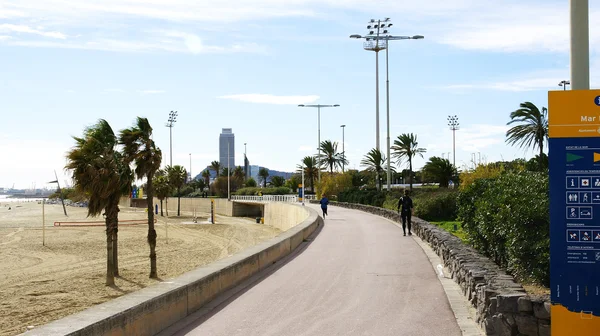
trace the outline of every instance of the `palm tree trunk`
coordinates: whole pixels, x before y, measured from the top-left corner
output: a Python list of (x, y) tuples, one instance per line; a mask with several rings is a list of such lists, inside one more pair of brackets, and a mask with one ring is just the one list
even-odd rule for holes
[(165, 205), (166, 207), (165, 208), (167, 218), (169, 216), (168, 213), (168, 197), (166, 197), (165, 200)]
[(148, 241), (150, 248), (150, 278), (157, 278), (156, 251), (156, 239), (157, 235), (154, 226), (153, 196), (154, 193), (152, 180), (153, 178), (153, 173), (147, 173), (147, 198), (148, 220)]
[(163, 211), (163, 199), (161, 199), (160, 202), (160, 206), (161, 210), (160, 208), (161, 212), (161, 216), (164, 216)]
[(119, 198), (115, 197), (112, 203), (111, 209), (107, 213), (107, 218), (110, 218), (112, 224), (113, 230), (112, 229), (113, 237), (112, 241), (113, 247), (113, 272), (114, 276), (119, 276), (118, 250), (118, 215), (119, 209), (118, 204)]
[(540, 139), (540, 145), (539, 164), (540, 171), (544, 170), (543, 169), (543, 164), (542, 157), (544, 153), (543, 150), (543, 144), (544, 138)]
[(179, 218), (180, 214), (180, 189), (179, 187), (177, 188), (178, 200), (177, 215)]
[(413, 187), (413, 180), (412, 163), (412, 159), (410, 156), (408, 160), (409, 162), (409, 179), (410, 187), (409, 189), (412, 193)]
[(117, 211), (113, 207), (112, 201), (105, 209), (105, 216), (106, 214), (105, 222), (106, 226), (107, 246), (107, 260), (106, 285), (109, 286), (113, 286), (115, 283), (114, 279), (115, 275), (115, 253), (114, 249), (116, 244), (115, 243), (115, 229), (117, 224), (115, 220), (117, 217)]

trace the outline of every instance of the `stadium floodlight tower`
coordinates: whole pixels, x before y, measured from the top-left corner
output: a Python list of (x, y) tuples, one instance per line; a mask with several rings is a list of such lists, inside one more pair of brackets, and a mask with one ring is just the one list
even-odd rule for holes
[(170, 165), (172, 168), (173, 163), (172, 162), (172, 129), (176, 120), (178, 113), (177, 111), (170, 111), (168, 120), (166, 124), (166, 128), (167, 126), (170, 130)]

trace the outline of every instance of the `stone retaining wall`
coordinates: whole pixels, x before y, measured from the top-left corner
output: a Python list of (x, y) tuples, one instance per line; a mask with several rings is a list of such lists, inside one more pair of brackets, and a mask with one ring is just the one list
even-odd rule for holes
[[(523, 335), (532, 336), (543, 336), (550, 335), (550, 303), (548, 297), (534, 297), (527, 295), (522, 286), (515, 281), (513, 277), (501, 269), (493, 262), (470, 247), (462, 243), (459, 238), (427, 222), (417, 218), (413, 218), (412, 223), (413, 232), (430, 244), (432, 248), (442, 259), (445, 267), (449, 270), (453, 279), (459, 284), (465, 296), (477, 311), (476, 320), (486, 335), (511, 336)], [(330, 202), (330, 205), (359, 210), (381, 216), (397, 222), (401, 221), (400, 217), (397, 212), (381, 208), (358, 204), (335, 202)], [(319, 204), (317, 200), (310, 202)]]

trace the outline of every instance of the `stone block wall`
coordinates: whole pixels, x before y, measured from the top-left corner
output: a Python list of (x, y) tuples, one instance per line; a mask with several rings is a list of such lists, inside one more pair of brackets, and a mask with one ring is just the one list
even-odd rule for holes
[[(464, 295), (477, 311), (476, 320), (486, 335), (503, 336), (543, 336), (550, 335), (550, 304), (549, 297), (534, 297), (527, 295), (522, 286), (496, 264), (470, 247), (462, 243), (459, 238), (427, 222), (414, 217), (412, 223), (413, 232), (430, 245), (443, 261), (444, 265), (449, 271), (453, 279), (461, 288)], [(335, 202), (330, 202), (330, 205), (359, 210), (381, 216), (397, 222), (401, 221), (399, 213), (386, 209), (358, 204)], [(317, 200), (310, 202), (319, 204)]]

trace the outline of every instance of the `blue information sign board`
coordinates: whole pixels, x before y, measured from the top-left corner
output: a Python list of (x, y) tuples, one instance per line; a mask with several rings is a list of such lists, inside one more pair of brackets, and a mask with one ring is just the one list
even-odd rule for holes
[(549, 150), (550, 194), (550, 248), (552, 319), (552, 336), (570, 335), (599, 335), (600, 317), (600, 110), (595, 101), (598, 91), (558, 91), (549, 93)]

